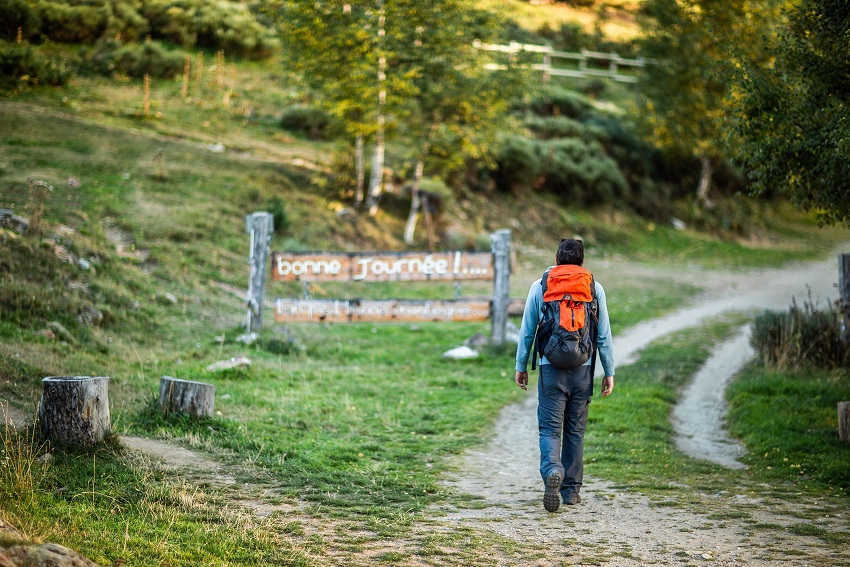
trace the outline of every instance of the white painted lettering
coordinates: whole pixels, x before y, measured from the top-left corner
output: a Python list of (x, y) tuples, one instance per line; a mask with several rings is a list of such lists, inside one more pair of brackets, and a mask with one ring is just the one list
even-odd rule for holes
[(364, 280), (367, 276), (369, 272), (369, 264), (372, 260), (371, 256), (366, 258), (361, 258), (357, 259), (357, 262), (359, 269), (362, 269), (362, 272), (356, 273), (353, 278), (355, 281)]

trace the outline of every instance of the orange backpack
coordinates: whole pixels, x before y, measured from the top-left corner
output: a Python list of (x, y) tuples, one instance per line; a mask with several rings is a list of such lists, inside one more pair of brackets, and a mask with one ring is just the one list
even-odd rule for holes
[[(543, 298), (543, 315), (536, 332), (536, 355), (544, 356), (554, 366), (561, 369), (572, 369), (583, 365), (594, 356), (597, 336), (598, 318), (598, 301), (595, 295), (595, 282), (592, 273), (578, 265), (558, 265), (546, 271), (541, 279)], [(536, 356), (531, 369), (535, 369)]]

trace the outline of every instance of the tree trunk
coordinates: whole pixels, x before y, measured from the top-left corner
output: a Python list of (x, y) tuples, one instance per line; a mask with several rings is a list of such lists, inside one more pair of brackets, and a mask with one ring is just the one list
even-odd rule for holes
[(421, 194), (421, 206), (423, 210), (423, 214), (425, 219), (426, 231), (429, 244), (429, 249), (432, 253), (435, 252), (435, 234), (430, 207), (429, 199), (426, 194)]
[(383, 128), (384, 118), (382, 115), (379, 119), (379, 126), (376, 135), (376, 144), (372, 161), (372, 169), (370, 178), (368, 203), (370, 216), (375, 216), (378, 209), (378, 204), (382, 191), (385, 147), (384, 142), (384, 133)]
[(702, 166), (697, 191), (697, 198), (698, 202), (704, 205), (709, 204), (708, 193), (710, 188), (714, 167), (713, 160), (707, 156), (702, 156), (700, 159)]
[(43, 391), (39, 409), (39, 417), (46, 437), (61, 445), (95, 446), (111, 431), (111, 423), (108, 399), (108, 377), (70, 376), (72, 377), (47, 377), (42, 380)]
[(159, 391), (159, 404), (164, 414), (179, 413), (187, 414), (195, 418), (212, 416), (214, 412), (215, 386), (207, 383), (177, 379), (169, 376), (162, 376)]
[(846, 443), (850, 443), (850, 402), (838, 402), (838, 420), (839, 436), (842, 441)]
[(364, 139), (363, 134), (357, 134), (356, 138), (355, 149), (356, 179), (355, 205), (358, 207), (363, 203), (364, 197), (365, 172), (364, 165)]
[(404, 240), (407, 245), (412, 245), (414, 241), (414, 236), (415, 228), (421, 203), (420, 191), (419, 189), (424, 169), (424, 159), (420, 159), (416, 166), (412, 189), (411, 206), (405, 231)]

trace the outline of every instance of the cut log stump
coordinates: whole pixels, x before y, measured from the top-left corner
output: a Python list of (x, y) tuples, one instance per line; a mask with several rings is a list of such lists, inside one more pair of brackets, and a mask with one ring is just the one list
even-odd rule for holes
[(838, 418), (839, 436), (842, 441), (846, 443), (850, 443), (850, 402), (838, 402)]
[(69, 376), (71, 377), (47, 377), (42, 380), (43, 391), (39, 411), (39, 417), (46, 437), (60, 445), (95, 446), (111, 431), (111, 423), (108, 399), (108, 377)]
[(159, 398), (160, 407), (165, 414), (178, 413), (187, 414), (195, 418), (212, 416), (214, 412), (215, 386), (202, 382), (182, 380), (167, 376), (163, 376), (160, 381)]

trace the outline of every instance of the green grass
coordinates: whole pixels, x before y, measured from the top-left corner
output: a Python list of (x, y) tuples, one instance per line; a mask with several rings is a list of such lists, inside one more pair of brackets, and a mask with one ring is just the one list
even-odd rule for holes
[(846, 370), (824, 370), (772, 371), (752, 362), (730, 387), (727, 393), (730, 405), (730, 427), (733, 434), (741, 438), (750, 451), (745, 461), (760, 476), (774, 484), (787, 484), (798, 490), (804, 489), (845, 496), (850, 489), (850, 446), (840, 441), (837, 428), (837, 403), (850, 399), (850, 381)]

